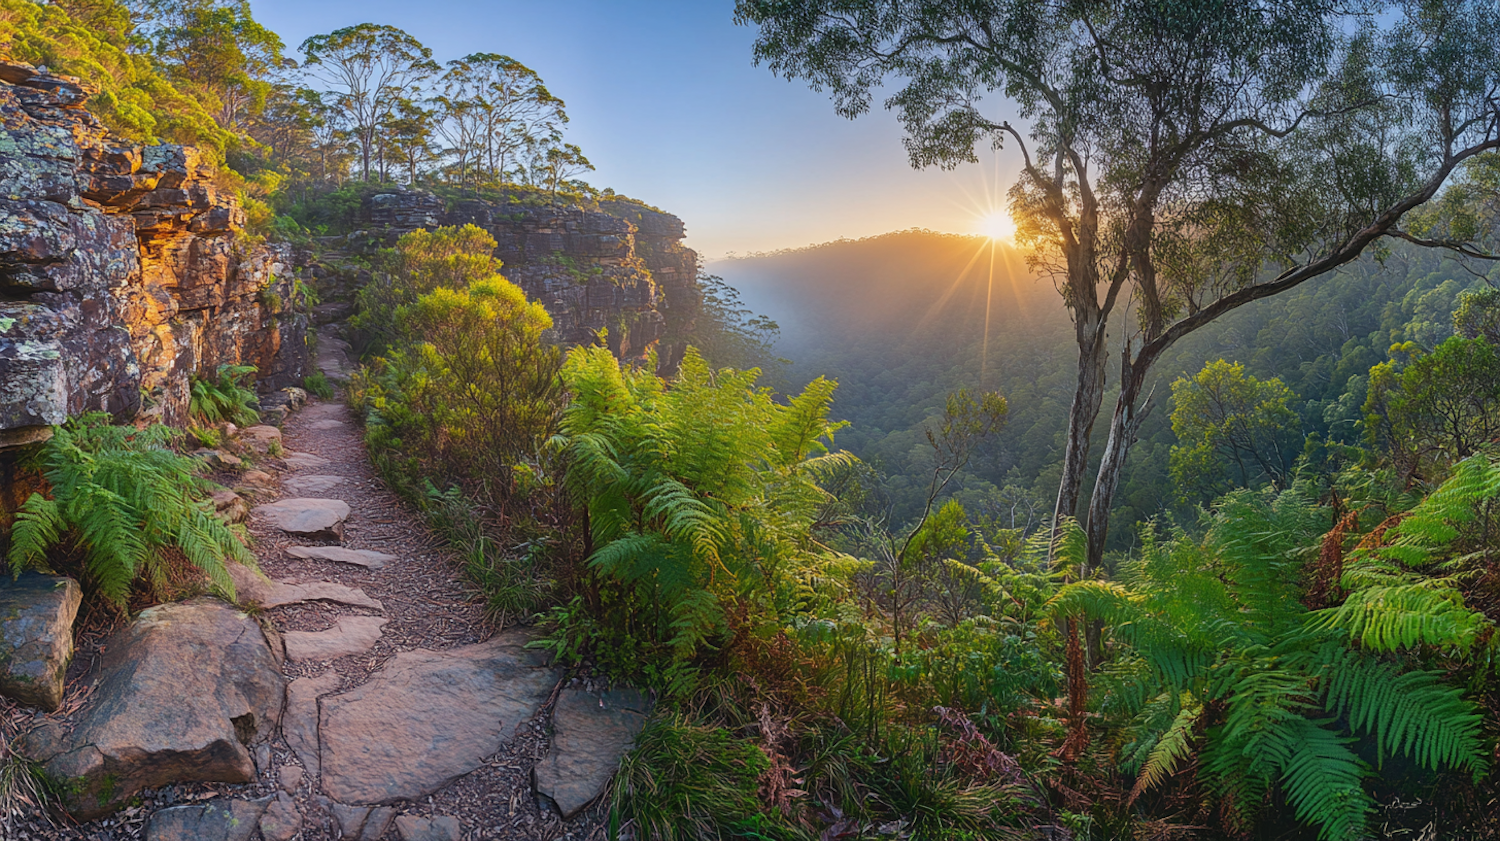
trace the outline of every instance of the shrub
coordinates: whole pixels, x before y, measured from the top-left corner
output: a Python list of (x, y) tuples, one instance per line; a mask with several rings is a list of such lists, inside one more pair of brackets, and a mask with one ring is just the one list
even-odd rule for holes
[(82, 550), (85, 578), (108, 604), (123, 609), (133, 584), (142, 579), (153, 593), (160, 593), (167, 579), (163, 553), (175, 548), (216, 586), (232, 596), (234, 587), (224, 566), (227, 559), (255, 567), (255, 560), (232, 530), (216, 517), (208, 497), (212, 487), (198, 476), (202, 464), (169, 448), (175, 432), (158, 425), (141, 430), (110, 425), (108, 416), (95, 412), (56, 429), (53, 437), (37, 451), (36, 464), (51, 485), (52, 498), (34, 492), (18, 510), (7, 555), (13, 575), (28, 567), (47, 570), (49, 550), (64, 544)]
[(560, 352), (542, 338), (552, 321), (540, 304), (527, 302), (521, 290), (503, 279), (496, 277), (476, 282), (463, 292), (441, 287), (397, 311), (400, 330), (414, 342), (374, 363), (373, 373), (356, 381), (361, 403), (369, 409), (368, 434), (372, 448), (402, 453), (422, 464), (422, 473), (472, 481), (486, 499), (503, 501), (526, 487), (539, 461), (541, 445), (554, 430), (562, 395), (559, 377)]
[(214, 380), (194, 378), (191, 385), (190, 413), (203, 422), (212, 425), (228, 421), (243, 426), (253, 425), (259, 422), (258, 399), (254, 391), (244, 386), (240, 380), (256, 371), (255, 366), (239, 365), (220, 365)]
[(492, 256), (497, 243), (487, 231), (474, 225), (443, 227), (430, 231), (420, 229), (401, 236), (394, 248), (382, 250), (375, 263), (372, 279), (357, 293), (357, 312), (350, 324), (362, 334), (360, 343), (365, 352), (378, 353), (398, 344), (403, 337), (396, 310), (415, 303), (423, 296), (442, 288), (463, 290), (473, 283), (498, 276), (502, 264)]

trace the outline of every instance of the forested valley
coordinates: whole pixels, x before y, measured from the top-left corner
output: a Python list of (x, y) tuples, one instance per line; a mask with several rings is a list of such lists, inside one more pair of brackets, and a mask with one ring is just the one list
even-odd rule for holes
[[(563, 97), (509, 51), (440, 57), (399, 27), (365, 22), (308, 38), (294, 52), (238, 1), (0, 0), (0, 375), (0, 397), (22, 407), (0, 417), (0, 548), (13, 576), (72, 578), (79, 620), (42, 701), (0, 683), (0, 837), (173, 838), (146, 810), (197, 809), (197, 821), (244, 784), (265, 795), (241, 838), (603, 838), (639, 841), (1439, 839), (1500, 838), (1500, 75), (1500, 7), (1486, 0), (1336, 5), (1302, 2), (955, 3), (932, 0), (738, 0), (723, 16), (755, 34), (746, 62), (827, 95), (840, 116), (895, 111), (913, 167), (954, 167), (996, 149), (1024, 160), (1005, 202), (1013, 239), (910, 230), (694, 264), (675, 216), (586, 180), (593, 166), (569, 136)], [(61, 751), (124, 640), (174, 604), (232, 606), (236, 621), (274, 638), (279, 730), (226, 718), (233, 775), (172, 777), (186, 750), (133, 778), (92, 741)], [(175, 357), (153, 392), (146, 352), (117, 365), (134, 393), (106, 405), (100, 371), (72, 381), (47, 341), (63, 333), (90, 230), (119, 222), (134, 276), (98, 287), (125, 312), (172, 312), (132, 339), (143, 348), (186, 326), (187, 274), (139, 296), (152, 273), (214, 263), (268, 266), (241, 302), (301, 355), (283, 371)], [(338, 789), (353, 760), (316, 741), (396, 669), (499, 642), (508, 650), (456, 685), (534, 682), (526, 716), (475, 715), (507, 738), (426, 789)], [(384, 602), (332, 581), (272, 581), (367, 611), (336, 620), (375, 631), (365, 647), (322, 659), (290, 655), (334, 615), (250, 600), (245, 570), (287, 564), (288, 534), (265, 525), (279, 485), (312, 479), (392, 505), (355, 515), (354, 540), (409, 522), (408, 557), (343, 546), (349, 507), (295, 556), (344, 558)], [(572, 697), (599, 711), (616, 691), (644, 700), (597, 786), (572, 807), (541, 788)], [(425, 718), (411, 727), (429, 746), (392, 764), (420, 766), (473, 747), (427, 735)], [(321, 456), (284, 449), (287, 440), (340, 441)], [(292, 736), (298, 685), (313, 735)], [(448, 610), (412, 631), (400, 610)], [(296, 475), (330, 458), (348, 475)], [(172, 201), (203, 215), (162, 223)], [(162, 241), (203, 237), (171, 260)], [(177, 154), (186, 176), (151, 169)], [(985, 108), (1013, 102), (1017, 126)]]

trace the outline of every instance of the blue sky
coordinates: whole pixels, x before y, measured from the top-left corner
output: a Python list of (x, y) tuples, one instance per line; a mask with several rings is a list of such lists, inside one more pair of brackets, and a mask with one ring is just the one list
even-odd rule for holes
[(308, 36), (365, 21), (398, 26), (420, 39), (440, 62), (475, 52), (503, 52), (532, 67), (569, 106), (569, 141), (578, 143), (597, 168), (588, 181), (641, 199), (683, 218), (691, 245), (709, 259), (917, 227), (970, 234), (988, 207), (1000, 207), (1017, 165), (1010, 151), (982, 154), (986, 162), (952, 171), (910, 169), (894, 115), (878, 108), (855, 122), (836, 116), (826, 95), (813, 92), (801, 81), (785, 81), (750, 63), (754, 30), (733, 25), (730, 0), (399, 0), (252, 0), (254, 15), (294, 49)]

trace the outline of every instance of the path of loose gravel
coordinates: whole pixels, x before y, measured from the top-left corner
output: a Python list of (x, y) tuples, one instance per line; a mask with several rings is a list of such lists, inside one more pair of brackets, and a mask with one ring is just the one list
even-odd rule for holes
[[(343, 477), (344, 481), (310, 496), (342, 499), (352, 508), (341, 540), (324, 543), (381, 552), (397, 558), (378, 569), (292, 557), (287, 548), (317, 543), (292, 537), (253, 517), (250, 526), (262, 570), (273, 579), (303, 582), (323, 580), (354, 587), (382, 603), (381, 611), (320, 601), (267, 609), (263, 615), (281, 631), (320, 631), (332, 627), (341, 615), (386, 616), (381, 636), (370, 651), (324, 663), (285, 663), (287, 680), (334, 671), (339, 677), (338, 694), (365, 682), (397, 653), (419, 648), (440, 649), (480, 642), (491, 635), (479, 597), (468, 587), (454, 559), (411, 510), (378, 478), (364, 448), (359, 424), (342, 401), (314, 402), (288, 420), (282, 434), (286, 454), (307, 453), (327, 460), (326, 464), (299, 467), (283, 459), (264, 459), (256, 466), (274, 475), (277, 484), (247, 500), (255, 505), (291, 496), (281, 488), (287, 480), (315, 475)], [(461, 821), (463, 841), (529, 841), (604, 838), (598, 808), (565, 823), (550, 808), (540, 805), (532, 792), (531, 770), (548, 749), (545, 708), (533, 721), (517, 729), (515, 738), (481, 767), (421, 801), (396, 804), (398, 814), (424, 816), (449, 815)], [(149, 815), (158, 808), (220, 796), (253, 798), (276, 793), (280, 768), (298, 761), (280, 735), (258, 755), (259, 779), (250, 785), (180, 784), (144, 793), (139, 803), (111, 817), (79, 826), (31, 817), (11, 829), (14, 840), (110, 841), (141, 838)], [(302, 816), (301, 841), (332, 841), (341, 837), (328, 800), (318, 791), (318, 780), (304, 774), (293, 793)], [(109, 628), (84, 626), (62, 716), (85, 697)], [(12, 707), (0, 711), (10, 723), (24, 714)], [(394, 823), (381, 838), (392, 841), (400, 837)]]

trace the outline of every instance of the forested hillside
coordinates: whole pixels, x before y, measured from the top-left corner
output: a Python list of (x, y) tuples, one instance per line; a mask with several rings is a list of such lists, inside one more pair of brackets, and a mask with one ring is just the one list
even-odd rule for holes
[[(1009, 421), (952, 487), (969, 510), (1007, 510), (1022, 499), (1034, 525), (1051, 510), (1068, 406), (1070, 376), (1076, 357), (1066, 311), (1053, 285), (1029, 272), (1013, 245), (972, 237), (913, 231), (722, 261), (706, 267), (740, 291), (747, 307), (776, 321), (781, 329), (772, 351), (791, 362), (784, 375), (793, 387), (821, 375), (840, 381), (832, 416), (851, 422), (838, 443), (882, 471), (897, 518), (917, 514), (932, 458), (922, 434), (923, 424), (941, 412), (945, 395), (961, 387), (997, 389), (1010, 401)], [(1402, 244), (1377, 257), (1365, 258), (1306, 288), (1250, 305), (1182, 343), (1159, 365), (1155, 404), (1131, 458), (1113, 535), (1118, 548), (1135, 541), (1132, 525), (1163, 513), (1192, 519), (1192, 508), (1236, 484), (1208, 479), (1201, 486), (1182, 487), (1171, 473), (1173, 383), (1220, 359), (1243, 364), (1248, 375), (1285, 383), (1294, 415), (1282, 421), (1297, 442), (1292, 461), (1306, 453), (1320, 470), (1341, 460), (1326, 444), (1362, 447), (1368, 443), (1364, 409), (1372, 366), (1434, 350), (1451, 335), (1461, 293), (1489, 288), (1472, 267), (1439, 251)], [(1252, 486), (1270, 480), (1262, 471), (1250, 475)]]

